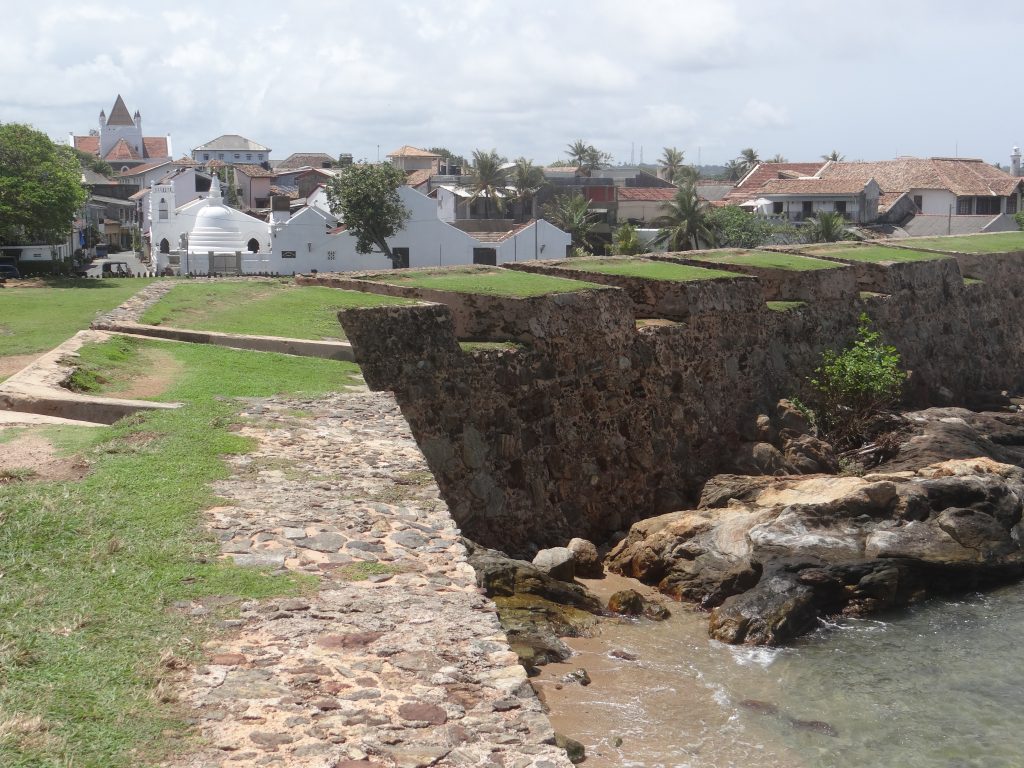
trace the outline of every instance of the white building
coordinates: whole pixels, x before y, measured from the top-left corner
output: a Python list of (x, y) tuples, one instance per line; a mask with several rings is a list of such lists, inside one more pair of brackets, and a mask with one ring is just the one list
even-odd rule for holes
[(101, 109), (98, 130), (93, 130), (86, 136), (69, 135), (69, 144), (77, 149), (97, 156), (108, 163), (117, 171), (123, 172), (133, 167), (162, 160), (171, 160), (172, 153), (170, 136), (152, 137), (143, 135), (141, 112), (137, 110), (133, 117), (129, 112), (122, 98), (119, 94), (108, 118)]
[(219, 160), (229, 164), (261, 164), (269, 161), (270, 155), (270, 149), (258, 143), (239, 135), (230, 134), (220, 136), (192, 150), (192, 159), (199, 164), (205, 165), (213, 160)]

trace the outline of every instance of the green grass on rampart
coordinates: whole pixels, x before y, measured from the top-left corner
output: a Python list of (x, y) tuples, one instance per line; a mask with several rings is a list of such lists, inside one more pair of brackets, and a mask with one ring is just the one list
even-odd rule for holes
[(712, 279), (728, 278), (735, 279), (738, 274), (729, 272), (675, 263), (640, 259), (599, 258), (591, 259), (570, 259), (559, 265), (569, 269), (615, 276), (635, 277), (652, 280), (685, 282)]
[(144, 312), (141, 323), (197, 330), (306, 339), (344, 339), (344, 331), (337, 318), (338, 311), (349, 308), (407, 303), (405, 299), (317, 286), (298, 286), (289, 281), (249, 281), (243, 282), (183, 282)]
[(726, 252), (722, 254), (708, 253), (695, 254), (693, 258), (712, 263), (720, 263), (747, 267), (797, 271), (806, 271), (838, 268), (840, 265), (835, 263), (800, 255), (771, 251), (751, 251), (735, 253)]
[[(173, 672), (167, 658), (195, 661), (216, 617), (229, 616), (239, 600), (305, 592), (314, 586), (309, 578), (238, 567), (218, 559), (218, 545), (200, 529), (200, 511), (217, 503), (210, 484), (229, 475), (222, 456), (250, 451), (253, 442), (231, 430), (241, 406), (231, 398), (290, 393), (316, 394), (346, 386), (358, 369), (350, 363), (155, 341), (119, 340), (84, 348), (81, 355), (100, 380), (116, 380), (133, 366), (135, 357), (154, 347), (178, 359), (178, 377), (159, 399), (183, 401), (184, 408), (133, 416), (109, 428), (77, 430), (73, 437), (42, 429), (73, 460), (84, 460), (92, 466), (81, 481), (0, 483), (0, 745), (0, 765), (124, 768), (156, 764), (169, 755), (186, 752), (190, 744), (185, 708), (162, 696), (162, 680)], [(211, 597), (219, 598), (207, 619), (192, 618), (182, 606)]]
[(1015, 252), (1024, 251), (1024, 231), (1010, 232), (962, 236), (927, 238), (914, 238), (902, 241), (905, 245), (946, 252), (981, 254)]
[(88, 328), (98, 314), (113, 309), (153, 280), (143, 278), (93, 280), (85, 279), (62, 279), (46, 280), (46, 287), (0, 287), (0, 357), (47, 351), (68, 339), (78, 331)]
[(557, 293), (568, 293), (602, 286), (570, 279), (505, 269), (484, 270), (474, 269), (451, 269), (438, 271), (403, 270), (372, 277), (374, 281), (400, 286), (444, 291), (524, 298)]
[(929, 261), (945, 258), (942, 254), (932, 253), (880, 246), (828, 246), (807, 250), (812, 254), (818, 254), (840, 259), (871, 263)]

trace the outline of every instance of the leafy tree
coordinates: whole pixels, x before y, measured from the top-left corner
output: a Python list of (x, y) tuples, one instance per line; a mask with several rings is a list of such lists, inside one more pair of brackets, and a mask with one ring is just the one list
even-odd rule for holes
[(596, 215), (589, 210), (589, 202), (585, 196), (579, 192), (557, 195), (545, 208), (545, 216), (553, 224), (571, 235), (573, 245), (582, 248), (588, 248), (590, 244), (589, 240), (596, 223), (595, 219)]
[(412, 214), (402, 203), (398, 190), (405, 182), (405, 172), (389, 163), (375, 164), (361, 164), (348, 166), (328, 182), (327, 193), (331, 211), (342, 220), (357, 239), (356, 252), (363, 254), (372, 253), (375, 246), (393, 261), (394, 257), (387, 241), (401, 230)]
[(789, 243), (797, 240), (796, 231), (792, 226), (776, 224), (734, 205), (710, 209), (707, 214), (708, 225), (715, 234), (715, 242), (718, 247), (733, 248), (753, 248), (767, 244)]
[(822, 362), (809, 381), (816, 393), (816, 420), (821, 430), (839, 449), (855, 447), (869, 436), (871, 420), (878, 414), (890, 408), (900, 399), (907, 376), (906, 372), (900, 368), (900, 357), (895, 347), (882, 343), (879, 332), (872, 330), (870, 318), (865, 314), (861, 314), (856, 340), (842, 352), (827, 350), (822, 356)]
[(0, 124), (0, 240), (12, 243), (38, 241), (51, 243), (65, 240), (69, 235), (74, 218), (88, 196), (81, 184), (81, 168), (74, 150), (66, 145), (56, 145), (43, 133), (23, 124)]
[(480, 150), (473, 150), (473, 163), (469, 173), (470, 203), (474, 202), (482, 196), (484, 200), (485, 218), (490, 218), (490, 205), (492, 201), (498, 213), (504, 213), (505, 201), (502, 195), (507, 184), (507, 173), (503, 166), (506, 161), (493, 149), (488, 152)]
[(701, 199), (693, 185), (685, 185), (680, 187), (673, 199), (665, 204), (666, 213), (656, 219), (653, 223), (660, 228), (652, 243), (658, 245), (665, 245), (669, 251), (681, 251), (715, 246), (716, 242), (715, 232), (710, 225), (708, 215), (710, 207), (707, 202)]
[(510, 186), (514, 189), (515, 199), (520, 205), (525, 218), (528, 204), (531, 211), (531, 215), (535, 215), (532, 210), (536, 194), (546, 183), (543, 170), (524, 157), (520, 157), (515, 160), (515, 165), (511, 170)]
[(74, 148), (72, 149), (78, 158), (80, 166), (88, 169), (105, 177), (110, 178), (115, 174), (110, 164), (100, 158), (96, 155)]
[(614, 232), (612, 246), (612, 255), (634, 255), (643, 252), (643, 247), (640, 243), (636, 227), (630, 224), (626, 223), (619, 226)]
[(567, 146), (567, 155), (570, 161), (577, 167), (589, 174), (611, 163), (611, 154), (598, 150), (580, 138)]
[(740, 160), (730, 160), (725, 163), (723, 177), (724, 178), (729, 181), (738, 181), (744, 174)]
[(846, 221), (842, 214), (836, 211), (819, 213), (817, 217), (810, 219), (805, 231), (808, 242), (834, 242), (850, 238), (846, 229)]
[(736, 161), (739, 167), (741, 177), (745, 175), (751, 171), (760, 163), (760, 159), (756, 150), (752, 148), (747, 148), (742, 150)]
[(442, 159), (444, 165), (455, 165), (462, 169), (468, 168), (469, 164), (464, 156), (456, 154), (443, 147), (430, 147), (426, 151), (439, 155)]
[(659, 163), (665, 179), (674, 183), (684, 164), (684, 152), (674, 147), (665, 147)]
[(1020, 230), (1024, 230), (1024, 210), (1015, 214), (1014, 218)]
[(840, 162), (844, 160), (845, 156), (840, 153), (836, 150), (832, 150), (831, 153), (820, 156), (822, 160)]
[(581, 168), (586, 160), (588, 152), (592, 149), (591, 145), (581, 139), (578, 139), (567, 146), (567, 156), (570, 162), (576, 167)]

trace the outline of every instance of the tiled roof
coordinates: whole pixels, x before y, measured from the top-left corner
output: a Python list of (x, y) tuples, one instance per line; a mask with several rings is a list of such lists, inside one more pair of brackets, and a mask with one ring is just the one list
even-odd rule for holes
[(410, 157), (433, 158), (439, 158), (439, 155), (409, 145), (405, 145), (400, 148), (388, 154), (387, 157)]
[(675, 187), (646, 188), (638, 187), (621, 187), (617, 189), (618, 201), (645, 201), (662, 202), (672, 200), (679, 190)]
[(138, 153), (124, 138), (118, 140), (118, 141), (104, 157), (104, 160), (111, 161), (121, 161), (138, 160), (142, 159)]
[(292, 187), (282, 187), (275, 185), (271, 185), (270, 190), (270, 195), (284, 196), (293, 199), (298, 199), (298, 192), (296, 188)]
[(101, 185), (116, 184), (117, 182), (88, 168), (82, 168), (82, 174), (81, 179), (82, 183), (92, 185)]
[(947, 190), (958, 196), (1008, 196), (1022, 181), (981, 160), (961, 158), (905, 158), (874, 162), (846, 162), (830, 163), (820, 172), (823, 179), (861, 179), (874, 178), (884, 193), (908, 192), (913, 189), (938, 189)]
[(120, 94), (118, 94), (110, 115), (107, 121), (107, 125), (115, 125), (132, 126), (135, 124)]
[(147, 172), (170, 164), (170, 161), (166, 160), (157, 161), (137, 166), (130, 168), (126, 171), (120, 174), (123, 177), (133, 176), (143, 174)]
[(168, 145), (166, 137), (143, 137), (143, 142), (144, 156), (147, 158), (165, 158), (169, 157)]
[(238, 150), (250, 152), (269, 152), (270, 150), (264, 146), (239, 135), (231, 134), (223, 135), (195, 148), (195, 151), (236, 151)]
[(149, 188), (144, 188), (129, 197), (130, 200), (140, 200), (144, 198), (149, 192)]
[(746, 195), (747, 197), (769, 180), (798, 176), (813, 176), (824, 166), (824, 161), (805, 163), (759, 163), (747, 176), (740, 180), (730, 197), (734, 197), (738, 195)]
[(305, 167), (325, 167), (324, 164), (328, 163), (332, 166), (337, 165), (337, 159), (326, 153), (294, 153), (276, 165), (276, 170), (287, 170)]
[(415, 188), (429, 181), (433, 172), (431, 169), (420, 169), (408, 173), (406, 179), (406, 185)]
[(234, 168), (250, 178), (273, 178), (276, 174), (263, 168), (261, 166), (253, 164), (235, 164)]
[(188, 157), (183, 155), (182, 157), (174, 161), (174, 165), (181, 167), (194, 167), (199, 165), (195, 161)]
[(98, 155), (99, 151), (99, 136), (74, 136), (74, 147), (79, 150), (85, 152)]
[(778, 179), (770, 180), (763, 184), (760, 189), (756, 190), (757, 194), (826, 195), (857, 195), (863, 192), (868, 180), (854, 179), (824, 179), (813, 177), (792, 179)]
[(206, 167), (211, 168), (215, 168), (224, 167), (228, 164), (221, 160), (215, 159), (205, 163)]

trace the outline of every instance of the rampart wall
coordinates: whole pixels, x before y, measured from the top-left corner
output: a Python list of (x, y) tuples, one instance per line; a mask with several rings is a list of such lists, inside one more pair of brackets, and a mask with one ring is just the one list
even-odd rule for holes
[[(680, 300), (654, 290), (637, 302), (638, 286), (525, 299), (416, 292), (420, 298), (441, 303), (346, 310), (339, 315), (370, 388), (393, 390), (455, 518), (467, 537), (519, 554), (582, 535), (598, 540), (638, 519), (684, 507), (710, 475), (728, 470), (739, 444), (754, 439), (755, 420), (781, 397), (799, 395), (825, 348), (840, 348), (853, 338), (860, 313), (867, 312), (885, 339), (897, 347), (912, 374), (909, 396), (915, 405), (977, 402), (993, 391), (1020, 389), (1024, 358), (1024, 324), (1017, 310), (1024, 285), (1024, 253), (855, 268), (864, 298), (843, 290), (807, 293), (807, 305), (781, 312), (768, 310), (755, 279), (685, 283), (685, 321), (636, 324), (636, 306), (655, 316), (660, 303)], [(523, 348), (463, 351), (459, 338), (515, 339)], [(350, 288), (351, 281), (322, 276), (306, 282)], [(960, 264), (978, 281), (964, 282)], [(733, 286), (734, 300), (721, 293), (723, 286)]]

